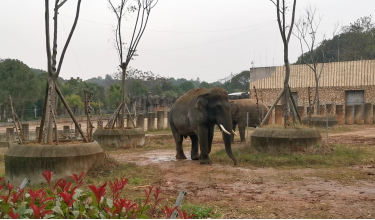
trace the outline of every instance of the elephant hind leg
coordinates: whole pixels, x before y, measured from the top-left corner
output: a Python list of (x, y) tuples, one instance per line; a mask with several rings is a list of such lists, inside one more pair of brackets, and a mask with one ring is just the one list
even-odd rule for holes
[(176, 150), (176, 159), (187, 159), (187, 158), (184, 153), (182, 145), (183, 140), (183, 136), (181, 134), (180, 137), (177, 141), (175, 138)]
[(196, 135), (190, 135), (191, 141), (192, 142), (191, 157), (192, 160), (197, 160), (199, 159), (198, 144), (198, 139)]
[(179, 133), (173, 123), (171, 123), (171, 130), (175, 140), (176, 150), (176, 159), (187, 159), (187, 158), (184, 153), (182, 144), (183, 140), (183, 136)]

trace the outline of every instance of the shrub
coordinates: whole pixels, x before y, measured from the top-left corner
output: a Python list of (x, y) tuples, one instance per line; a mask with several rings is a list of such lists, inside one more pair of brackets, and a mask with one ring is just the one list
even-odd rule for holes
[[(149, 218), (156, 217), (156, 210), (159, 209), (163, 212), (165, 217), (169, 218), (174, 211), (178, 212), (180, 218), (192, 218), (194, 215), (189, 216), (176, 207), (172, 208), (166, 206), (162, 208), (159, 207), (163, 198), (160, 197), (161, 191), (159, 188), (155, 188), (151, 186), (144, 190), (145, 194), (145, 198), (138, 203), (121, 197), (121, 193), (129, 180), (121, 178), (114, 181), (107, 181), (102, 185), (87, 185), (91, 191), (85, 192), (79, 188), (84, 185), (83, 172), (79, 175), (74, 174), (69, 177), (71, 182), (63, 178), (58, 180), (53, 186), (51, 183), (53, 173), (46, 169), (42, 174), (46, 180), (48, 187), (45, 189), (32, 190), (34, 189), (19, 189), (15, 190), (11, 184), (7, 184), (6, 190), (2, 190), (4, 186), (0, 184), (0, 189), (4, 195), (0, 195), (1, 200), (0, 203), (0, 218), (33, 218), (37, 219), (42, 218), (76, 218), (74, 219), (83, 218), (87, 219), (102, 218), (108, 219), (111, 218)], [(0, 180), (1, 183), (4, 178), (3, 176)], [(108, 185), (110, 190), (106, 191)], [(108, 191), (109, 196), (105, 197)]]

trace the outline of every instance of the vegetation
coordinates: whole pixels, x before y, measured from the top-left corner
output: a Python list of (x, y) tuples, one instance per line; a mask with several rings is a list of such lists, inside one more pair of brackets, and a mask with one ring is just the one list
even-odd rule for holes
[[(169, 218), (176, 209), (180, 218), (190, 218), (195, 215), (188, 216), (187, 213), (180, 210), (176, 207), (171, 208), (167, 206), (161, 207), (161, 203), (164, 199), (160, 197), (162, 191), (158, 188), (150, 186), (145, 189), (145, 197), (139, 201), (133, 201), (125, 197), (122, 197), (122, 193), (129, 180), (121, 178), (114, 181), (105, 181), (103, 184), (97, 185), (92, 184), (87, 186), (91, 191), (86, 191), (79, 189), (84, 186), (83, 172), (79, 175), (75, 174), (71, 175), (68, 180), (63, 178), (56, 181), (53, 186), (52, 182), (53, 173), (47, 170), (42, 173), (49, 187), (40, 189), (20, 189), (16, 190), (11, 184), (7, 184), (7, 190), (3, 191), (0, 202), (1, 206), (0, 215), (1, 218), (57, 218), (61, 219), (66, 218), (87, 218), (91, 219), (103, 218), (107, 219), (112, 218), (161, 218), (157, 209), (161, 210), (165, 218)], [(107, 193), (107, 184), (109, 187), (108, 196), (104, 197)], [(0, 184), (0, 190), (4, 187)], [(4, 181), (2, 177), (0, 181)]]
[(296, 62), (296, 64), (304, 64), (303, 56), (308, 57), (317, 57), (317, 61), (320, 63), (325, 62), (336, 62), (362, 60), (366, 60), (375, 59), (375, 39), (373, 36), (375, 33), (375, 25), (371, 16), (365, 16), (358, 19), (354, 22), (347, 26), (342, 27), (340, 33), (334, 36), (332, 39), (324, 40), (321, 43), (316, 49), (310, 52), (307, 52), (300, 56)]
[[(238, 161), (238, 163), (244, 166), (263, 167), (305, 168), (308, 167), (316, 168), (339, 167), (345, 167), (353, 165), (365, 164), (371, 162), (375, 155), (375, 153), (372, 149), (364, 147), (355, 147), (343, 145), (319, 145), (314, 148), (302, 153), (300, 152), (282, 152), (278, 151), (260, 152), (255, 149), (248, 144), (245, 144), (233, 152)], [(219, 161), (230, 163), (230, 160), (224, 151), (219, 151), (212, 154), (212, 160)]]

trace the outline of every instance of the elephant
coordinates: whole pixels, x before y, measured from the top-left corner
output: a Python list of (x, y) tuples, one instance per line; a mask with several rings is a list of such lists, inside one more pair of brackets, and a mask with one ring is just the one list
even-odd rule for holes
[[(192, 143), (191, 154), (191, 160), (200, 160), (200, 164), (210, 164), (211, 162), (209, 155), (212, 144), (214, 132), (214, 126), (218, 125), (222, 132), (222, 136), (227, 154), (233, 161), (235, 166), (238, 163), (232, 152), (231, 147), (231, 133), (227, 131), (233, 132), (231, 114), (227, 91), (221, 88), (214, 87), (210, 89), (202, 88), (194, 89), (189, 91), (175, 101), (170, 110), (168, 121), (176, 144), (176, 159), (186, 159), (182, 146), (183, 138), (190, 137)], [(200, 148), (200, 156), (198, 150), (198, 141)]]
[[(247, 117), (247, 112), (249, 112), (248, 125), (250, 127), (255, 127), (259, 125), (260, 125), (261, 121), (265, 116), (268, 112), (269, 108), (261, 102), (258, 102), (258, 107), (255, 99), (239, 99), (237, 100), (232, 100), (230, 101), (231, 111), (233, 130), (235, 131), (236, 126), (238, 125), (238, 129), (240, 134), (241, 143), (245, 141), (245, 129), (247, 125), (246, 121)], [(232, 141), (234, 136), (232, 134)]]

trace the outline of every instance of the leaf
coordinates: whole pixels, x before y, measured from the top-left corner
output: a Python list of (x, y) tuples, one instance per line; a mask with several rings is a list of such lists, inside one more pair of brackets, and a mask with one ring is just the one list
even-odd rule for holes
[(103, 219), (108, 219), (108, 217), (107, 217), (102, 213), (100, 213), (100, 218)]
[(31, 209), (26, 209), (24, 212), (24, 214), (33, 214), (33, 210)]
[(74, 211), (72, 212), (76, 220), (77, 218), (78, 220), (78, 217), (80, 213), (79, 211)]
[(110, 208), (114, 207), (113, 206), (113, 200), (112, 200), (108, 198), (107, 199), (106, 201), (108, 206)]
[(59, 206), (55, 206), (52, 210), (53, 211), (63, 216), (64, 216), (64, 214), (60, 207)]

